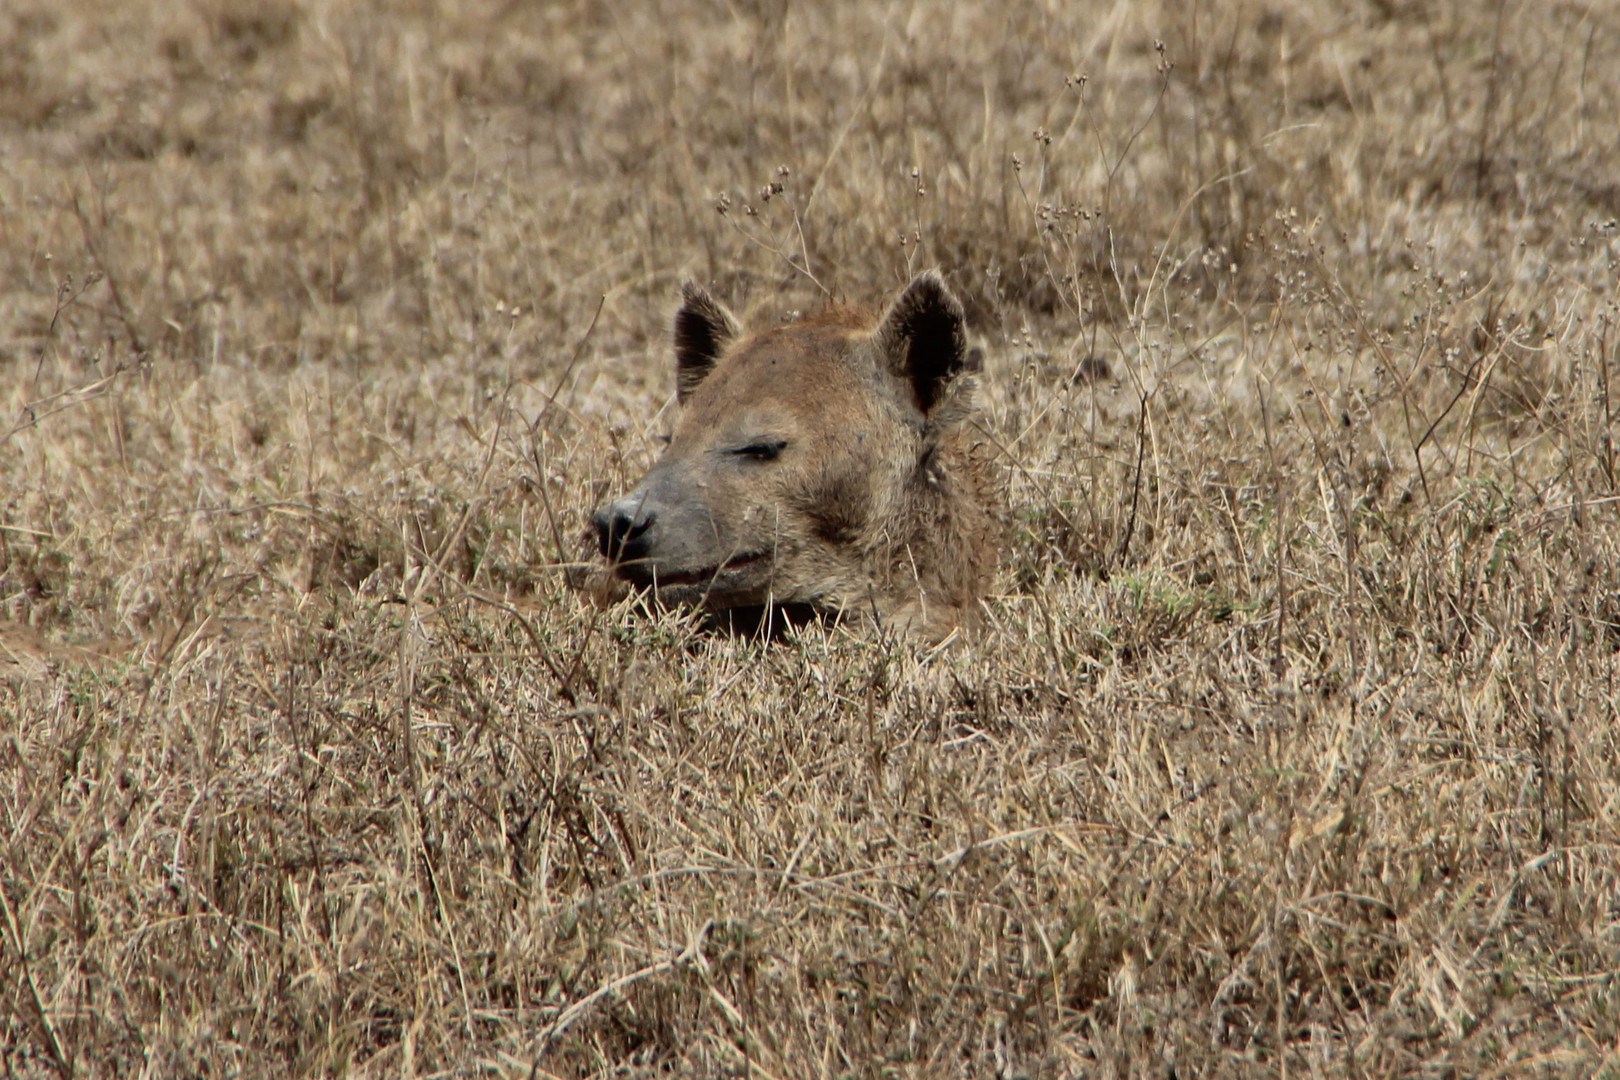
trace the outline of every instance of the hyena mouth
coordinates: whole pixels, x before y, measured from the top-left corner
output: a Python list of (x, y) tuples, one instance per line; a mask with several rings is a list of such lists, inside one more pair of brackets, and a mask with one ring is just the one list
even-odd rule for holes
[(720, 564), (698, 570), (675, 572), (663, 570), (646, 562), (622, 564), (616, 568), (619, 575), (639, 587), (657, 587), (663, 589), (691, 585), (704, 585), (718, 580), (723, 575), (766, 561), (769, 557), (769, 552), (760, 551), (735, 556)]

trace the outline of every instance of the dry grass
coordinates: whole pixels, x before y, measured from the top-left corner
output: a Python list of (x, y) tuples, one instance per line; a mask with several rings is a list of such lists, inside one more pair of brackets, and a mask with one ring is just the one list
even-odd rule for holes
[[(1620, 1071), (1620, 490), (1617, 485), (1620, 19), (1607, 5), (1368, 2), (913, 4), (565, 4), (10, 0), (0, 12), (0, 902), (0, 1055), (6, 1075), (1186, 1076), (1613, 1075)], [(982, 640), (921, 656), (867, 628), (812, 628), (773, 645), (701, 632), (681, 617), (586, 605), (562, 581), (587, 510), (652, 459), (673, 392), (666, 323), (684, 272), (764, 317), (838, 297), (873, 302), (925, 265), (943, 266), (991, 351), (984, 432), (1002, 451), (1016, 523)]]

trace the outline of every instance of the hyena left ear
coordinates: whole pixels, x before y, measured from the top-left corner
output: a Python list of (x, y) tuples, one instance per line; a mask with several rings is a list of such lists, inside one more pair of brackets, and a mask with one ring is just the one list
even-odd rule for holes
[(728, 345), (740, 332), (737, 323), (725, 308), (697, 283), (688, 280), (682, 287), (683, 302), (675, 317), (674, 326), (678, 401), (683, 403), (710, 372)]
[(959, 373), (978, 368), (968, 350), (964, 309), (937, 271), (929, 270), (915, 278), (885, 314), (875, 338), (888, 370), (911, 386), (918, 409), (927, 417), (946, 396), (946, 390)]

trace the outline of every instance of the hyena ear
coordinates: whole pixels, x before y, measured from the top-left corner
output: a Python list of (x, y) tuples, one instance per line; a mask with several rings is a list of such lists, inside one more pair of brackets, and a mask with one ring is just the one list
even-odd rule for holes
[(710, 372), (730, 341), (739, 335), (739, 328), (735, 320), (725, 308), (697, 283), (688, 280), (682, 287), (683, 302), (675, 317), (674, 330), (678, 400), (683, 403)]
[(969, 354), (963, 307), (936, 271), (930, 270), (915, 278), (885, 314), (875, 337), (881, 356), (890, 371), (911, 387), (918, 409), (927, 417), (943, 399), (956, 376), (967, 370), (976, 370), (976, 356)]

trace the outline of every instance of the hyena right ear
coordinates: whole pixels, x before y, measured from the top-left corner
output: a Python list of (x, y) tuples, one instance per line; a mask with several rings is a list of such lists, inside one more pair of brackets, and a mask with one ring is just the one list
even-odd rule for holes
[(736, 321), (726, 309), (696, 282), (686, 281), (682, 288), (683, 302), (675, 317), (674, 326), (678, 401), (683, 404), (709, 373), (730, 342), (738, 336), (740, 331)]
[(931, 415), (959, 374), (978, 370), (982, 365), (982, 351), (968, 349), (964, 309), (937, 271), (930, 270), (915, 277), (885, 315), (875, 335), (881, 355), (889, 370), (910, 386), (918, 410), (925, 416)]

